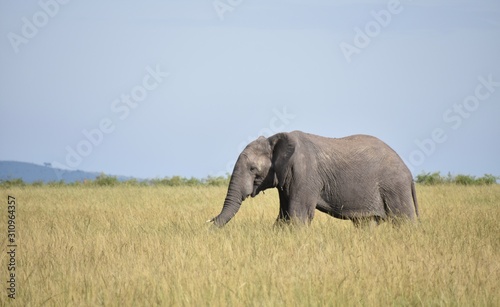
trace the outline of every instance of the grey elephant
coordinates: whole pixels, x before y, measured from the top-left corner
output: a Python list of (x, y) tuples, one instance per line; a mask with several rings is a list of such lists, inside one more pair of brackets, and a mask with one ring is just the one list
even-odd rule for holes
[(278, 188), (280, 205), (277, 224), (293, 222), (308, 224), (313, 220), (315, 208), (336, 218), (352, 220), (357, 227), (367, 221), (378, 224), (385, 220), (398, 221), (405, 220), (415, 220), (418, 216), (418, 207), (415, 188), (411, 173), (400, 157), (386, 144), (376, 137), (365, 135), (355, 135), (342, 138), (328, 138), (297, 131), (287, 133), (279, 133), (268, 138), (261, 137), (249, 144), (240, 154), (233, 171), (221, 213), (209, 221), (218, 226), (224, 226), (238, 211), (243, 200), (250, 196), (254, 197), (260, 192), (270, 188)]

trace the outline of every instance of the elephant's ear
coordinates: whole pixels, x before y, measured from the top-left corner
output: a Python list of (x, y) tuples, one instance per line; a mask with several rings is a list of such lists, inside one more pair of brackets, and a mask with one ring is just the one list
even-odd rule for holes
[(279, 133), (275, 135), (270, 137), (269, 140), (272, 150), (273, 148), (272, 159), (273, 166), (277, 177), (278, 183), (278, 188), (283, 188), (286, 180), (292, 170), (292, 158), (296, 150), (297, 142), (296, 138), (288, 133)]

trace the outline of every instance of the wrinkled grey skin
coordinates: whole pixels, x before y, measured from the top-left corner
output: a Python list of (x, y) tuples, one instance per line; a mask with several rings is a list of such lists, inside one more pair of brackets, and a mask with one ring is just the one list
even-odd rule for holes
[(250, 196), (254, 197), (260, 192), (270, 188), (278, 188), (280, 204), (277, 224), (293, 222), (308, 224), (312, 220), (316, 209), (340, 219), (350, 219), (357, 227), (367, 221), (378, 223), (385, 220), (398, 221), (403, 219), (414, 220), (418, 217), (418, 207), (412, 175), (400, 157), (387, 145), (377, 138), (366, 135), (356, 135), (335, 139), (295, 131), (288, 133), (279, 133), (268, 138), (261, 137), (248, 145), (240, 155), (235, 165), (221, 214), (210, 220), (217, 226), (223, 226), (237, 213), (243, 200)]

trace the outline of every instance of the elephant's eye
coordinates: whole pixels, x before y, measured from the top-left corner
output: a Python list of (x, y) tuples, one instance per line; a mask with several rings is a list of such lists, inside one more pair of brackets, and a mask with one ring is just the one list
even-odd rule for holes
[(258, 171), (257, 167), (253, 166), (252, 167), (251, 165), (250, 170), (252, 173), (257, 173)]

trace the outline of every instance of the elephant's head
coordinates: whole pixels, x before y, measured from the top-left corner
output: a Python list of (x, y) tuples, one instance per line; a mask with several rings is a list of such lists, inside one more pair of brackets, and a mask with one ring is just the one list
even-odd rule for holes
[(295, 149), (296, 142), (286, 133), (279, 133), (269, 138), (261, 137), (251, 143), (242, 151), (235, 165), (230, 181), (228, 190), (221, 213), (211, 220), (216, 226), (223, 226), (237, 213), (243, 200), (250, 196), (254, 197), (260, 192), (273, 187), (282, 187), (289, 172), (290, 161)]

